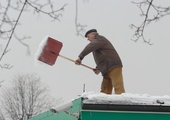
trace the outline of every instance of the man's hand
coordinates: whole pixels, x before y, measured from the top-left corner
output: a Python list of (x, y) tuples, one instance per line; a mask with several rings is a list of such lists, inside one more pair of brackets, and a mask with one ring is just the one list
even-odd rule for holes
[(81, 61), (79, 57), (76, 61), (75, 59), (75, 64), (78, 65), (82, 64), (81, 63)]
[(93, 72), (98, 75), (101, 71), (97, 68), (93, 69)]

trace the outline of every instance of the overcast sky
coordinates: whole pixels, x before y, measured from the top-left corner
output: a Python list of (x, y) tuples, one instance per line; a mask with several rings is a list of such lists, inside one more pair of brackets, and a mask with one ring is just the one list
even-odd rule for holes
[[(128, 26), (132, 23), (138, 25), (142, 22), (143, 18), (140, 17), (140, 12), (138, 7), (130, 2), (131, 0), (79, 0), (79, 6), (78, 21), (82, 24), (87, 25), (86, 30), (93, 28), (97, 29), (99, 33), (109, 39), (112, 43), (121, 57), (123, 64), (123, 73), (125, 88), (127, 93), (137, 94), (162, 95), (169, 95), (170, 93), (170, 53), (170, 43), (169, 24), (170, 17), (168, 16), (155, 23), (148, 25), (145, 31), (145, 35), (146, 39), (150, 39), (153, 44), (152, 47), (141, 40), (136, 43), (130, 40), (131, 39), (135, 31)], [(83, 85), (85, 84), (87, 92), (99, 92), (102, 79), (101, 74), (95, 75), (91, 70), (81, 66), (77, 66), (73, 63), (62, 58), (58, 57), (55, 65), (51, 66), (44, 64), (39, 64), (35, 59), (35, 54), (37, 51), (40, 44), (44, 37), (48, 35), (62, 42), (64, 44), (60, 54), (75, 60), (81, 51), (89, 42), (84, 38), (76, 35), (75, 21), (75, 0), (61, 0), (56, 2), (61, 4), (68, 3), (61, 19), (58, 21), (53, 22), (48, 16), (40, 14), (41, 15), (33, 15), (32, 12), (27, 12), (22, 15), (20, 21), (21, 25), (16, 29), (20, 36), (25, 35), (31, 36), (31, 39), (25, 41), (29, 46), (31, 51), (31, 55), (27, 55), (26, 48), (13, 38), (8, 49), (12, 49), (3, 59), (0, 63), (8, 63), (15, 66), (10, 70), (1, 70), (0, 75), (2, 80), (5, 80), (2, 86), (8, 86), (13, 76), (19, 73), (37, 73), (37, 75), (41, 77), (42, 82), (47, 85), (54, 97), (62, 98), (67, 100), (76, 98), (77, 96), (82, 94), (83, 90)], [(96, 67), (91, 53), (83, 61), (83, 63), (92, 67)], [(170, 5), (170, 0), (162, 0), (160, 5)], [(2, 50), (2, 43), (1, 48)]]

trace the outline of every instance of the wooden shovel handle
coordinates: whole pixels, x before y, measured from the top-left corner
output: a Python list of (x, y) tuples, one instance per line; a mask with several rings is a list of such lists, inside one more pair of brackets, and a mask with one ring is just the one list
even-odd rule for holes
[[(70, 61), (74, 62), (75, 64), (76, 61), (64, 56), (60, 55), (59, 56)], [(93, 68), (81, 63), (80, 65), (81, 65), (92, 70), (93, 70)]]

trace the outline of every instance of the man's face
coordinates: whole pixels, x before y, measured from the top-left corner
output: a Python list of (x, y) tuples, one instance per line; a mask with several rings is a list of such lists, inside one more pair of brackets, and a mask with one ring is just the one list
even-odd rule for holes
[(90, 32), (87, 36), (87, 38), (90, 42), (91, 41), (94, 39), (95, 35), (95, 33), (93, 31), (91, 34)]

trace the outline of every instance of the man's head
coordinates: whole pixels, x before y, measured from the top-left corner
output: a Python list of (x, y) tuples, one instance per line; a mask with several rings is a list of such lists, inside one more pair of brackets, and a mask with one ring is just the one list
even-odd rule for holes
[(88, 31), (87, 31), (85, 35), (86, 38), (91, 41), (91, 39), (92, 41), (97, 33), (97, 30), (96, 29), (92, 29)]

